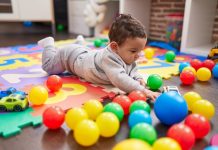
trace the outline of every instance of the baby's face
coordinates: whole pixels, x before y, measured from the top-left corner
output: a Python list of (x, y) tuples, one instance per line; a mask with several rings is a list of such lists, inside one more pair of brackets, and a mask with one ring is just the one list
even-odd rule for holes
[(144, 48), (147, 41), (145, 38), (128, 38), (122, 45), (118, 46), (117, 50), (117, 54), (122, 58), (125, 63), (129, 65), (131, 64), (139, 58), (140, 54), (140, 53)]

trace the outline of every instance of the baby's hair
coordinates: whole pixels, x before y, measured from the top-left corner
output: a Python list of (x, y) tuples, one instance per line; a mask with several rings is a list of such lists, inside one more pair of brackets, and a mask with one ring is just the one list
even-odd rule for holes
[(120, 14), (115, 20), (112, 25), (109, 32), (109, 36), (110, 42), (114, 41), (118, 43), (118, 45), (122, 45), (128, 37), (129, 38), (137, 38), (135, 37), (142, 38), (147, 38), (145, 28), (142, 23), (135, 18), (130, 15), (126, 14)]

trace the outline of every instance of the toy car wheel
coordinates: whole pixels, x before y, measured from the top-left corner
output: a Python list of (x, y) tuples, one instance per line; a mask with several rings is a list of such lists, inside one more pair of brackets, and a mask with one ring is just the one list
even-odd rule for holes
[(15, 105), (13, 109), (13, 110), (17, 112), (22, 111), (22, 107), (19, 105)]
[(2, 105), (0, 105), (0, 112), (4, 112), (7, 111), (6, 107)]

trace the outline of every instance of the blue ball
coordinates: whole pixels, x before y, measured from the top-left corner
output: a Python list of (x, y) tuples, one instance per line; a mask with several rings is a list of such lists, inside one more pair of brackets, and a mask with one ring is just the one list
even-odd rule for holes
[(170, 125), (181, 122), (183, 120), (184, 120), (188, 113), (188, 109), (186, 101), (176, 92), (175, 91), (172, 91), (164, 93), (157, 98), (154, 104), (154, 111), (157, 117), (163, 124)]
[(218, 146), (208, 146), (210, 147), (207, 147), (203, 150), (218, 150)]
[(189, 66), (191, 65), (187, 62), (182, 62), (181, 64), (180, 62), (179, 69), (180, 74), (184, 68)]
[(218, 64), (217, 64), (213, 67), (212, 71), (212, 75), (213, 73), (214, 78), (218, 78)]
[(147, 112), (143, 110), (137, 110), (132, 113), (130, 115), (128, 119), (128, 124), (130, 128), (131, 128), (137, 124), (140, 123), (147, 123), (151, 125), (152, 124), (152, 120), (148, 112)]

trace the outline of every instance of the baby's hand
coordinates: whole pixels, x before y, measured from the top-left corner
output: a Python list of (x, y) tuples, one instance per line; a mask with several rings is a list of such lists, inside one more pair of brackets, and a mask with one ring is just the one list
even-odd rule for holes
[(145, 90), (145, 95), (146, 93), (147, 98), (149, 98), (153, 101), (157, 100), (155, 99), (162, 93), (156, 92), (154, 92), (149, 90)]
[(145, 86), (145, 81), (142, 79), (137, 79), (137, 81), (141, 84), (139, 85)]

